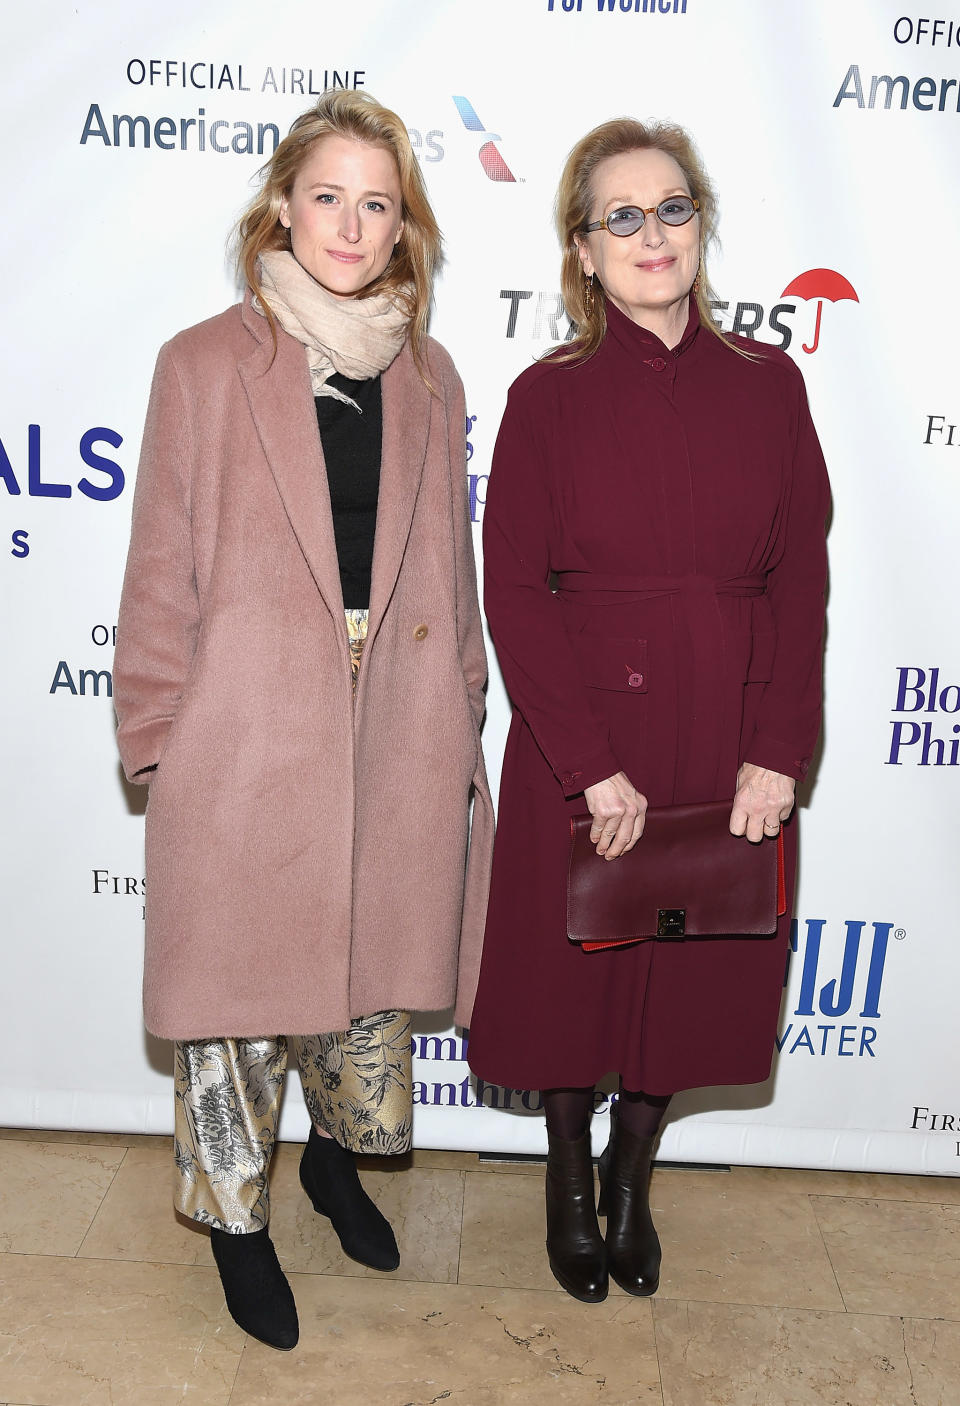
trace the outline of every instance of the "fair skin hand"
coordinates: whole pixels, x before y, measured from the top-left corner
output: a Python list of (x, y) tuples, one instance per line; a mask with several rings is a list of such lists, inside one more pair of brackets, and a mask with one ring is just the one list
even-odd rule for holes
[(596, 845), (598, 855), (612, 861), (632, 849), (643, 833), (647, 804), (646, 797), (636, 790), (623, 771), (585, 789), (584, 796), (593, 820), (589, 839)]
[[(730, 832), (754, 842), (776, 836), (793, 809), (795, 801), (795, 783), (794, 778), (745, 762), (740, 768), (730, 822)], [(593, 820), (589, 839), (596, 845), (598, 854), (610, 860), (629, 852), (642, 836), (648, 801), (632, 784), (622, 771), (585, 790), (585, 799)]]
[(745, 761), (740, 768), (737, 780), (737, 788), (731, 813), (730, 830), (733, 835), (746, 837), (748, 841), (758, 842), (765, 837), (773, 837), (778, 834), (782, 823), (789, 817), (795, 802), (795, 779)]
[(403, 232), (401, 181), (393, 154), (387, 150), (334, 134), (317, 140), (298, 171), (290, 191), (281, 200), (279, 222), (289, 230), (293, 255), (305, 270), (333, 296), (351, 299), (382, 275)]
[[(649, 212), (642, 227), (627, 237), (614, 236), (604, 229), (574, 237), (584, 273), (596, 277), (608, 299), (637, 324), (654, 333), (671, 349), (679, 343), (685, 330), (689, 310), (688, 297), (699, 268), (701, 230), (699, 213), (682, 226), (670, 226)], [(597, 165), (592, 181), (593, 197), (590, 222), (609, 216), (614, 210), (630, 205), (647, 211), (673, 195), (690, 195), (688, 182), (679, 164), (663, 150), (641, 149), (606, 158)]]

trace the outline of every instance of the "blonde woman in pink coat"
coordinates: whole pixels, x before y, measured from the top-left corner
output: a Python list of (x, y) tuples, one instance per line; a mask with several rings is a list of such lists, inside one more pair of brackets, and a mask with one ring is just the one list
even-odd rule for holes
[(395, 1270), (400, 1257), (391, 1227), (359, 1184), (353, 1153), (403, 1153), (411, 1143), (410, 1009), (456, 1009), (467, 1024), (477, 978), (493, 823), (479, 740), (486, 673), (466, 496), (464, 391), (447, 353), (425, 333), (440, 236), (404, 125), (363, 92), (335, 91), (300, 117), (265, 168), (262, 189), (238, 225), (245, 301), (176, 337), (160, 351), (144, 435), (114, 666), (120, 749), (128, 778), (150, 784), (146, 839), (148, 884), (144, 1004), (148, 1029), (175, 1042), (176, 1207), (208, 1227), (229, 1310), (245, 1331), (278, 1348), (292, 1348), (300, 1332), (293, 1297), (270, 1240), (267, 1176), (289, 1048), (295, 1054), (312, 1123), (299, 1174), (317, 1213), (329, 1217), (346, 1253), (375, 1269)]

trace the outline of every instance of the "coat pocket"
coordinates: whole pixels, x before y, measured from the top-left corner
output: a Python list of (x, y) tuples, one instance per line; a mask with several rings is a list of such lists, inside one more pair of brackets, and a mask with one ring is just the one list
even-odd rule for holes
[(648, 690), (648, 640), (633, 637), (615, 638), (580, 635), (572, 637), (571, 641), (578, 663), (582, 680), (588, 687), (631, 694), (645, 694)]

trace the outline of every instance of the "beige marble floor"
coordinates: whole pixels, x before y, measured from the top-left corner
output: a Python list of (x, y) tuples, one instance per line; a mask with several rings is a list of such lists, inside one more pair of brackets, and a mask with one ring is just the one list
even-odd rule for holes
[(273, 1174), (273, 1236), (293, 1286), (301, 1318), (301, 1345), (282, 1355), (246, 1338), (226, 1313), (205, 1233), (177, 1220), (169, 1208), (170, 1151), (167, 1138), (0, 1129), (0, 1406), (258, 1406), (337, 1402), (337, 1406), (583, 1406), (960, 1406), (960, 1179), (737, 1168), (729, 1172), (657, 1168), (651, 1198), (665, 1248), (662, 1287), (654, 1300), (635, 1300), (615, 1289), (603, 1305), (583, 1306), (562, 1293), (547, 1269), (543, 1248), (542, 1169), (532, 1164), (482, 1164), (474, 1154), (417, 1152), (404, 1164), (369, 1161), (361, 1176), (396, 1229), (403, 1262), (395, 1273), (378, 1275), (344, 1259), (329, 1223), (315, 1216), (297, 1184), (298, 1145), (280, 1145)]

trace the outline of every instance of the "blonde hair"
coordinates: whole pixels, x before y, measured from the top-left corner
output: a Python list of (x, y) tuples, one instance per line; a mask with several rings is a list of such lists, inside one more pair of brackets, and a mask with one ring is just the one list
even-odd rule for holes
[(237, 268), (265, 312), (276, 348), (277, 322), (260, 285), (257, 262), (262, 251), (289, 248), (289, 231), (279, 222), (281, 200), (291, 194), (296, 178), (317, 142), (330, 135), (336, 135), (390, 151), (396, 164), (401, 188), (403, 231), (384, 272), (356, 295), (361, 299), (382, 293), (392, 294), (399, 307), (410, 315), (410, 340), (416, 364), (425, 380), (423, 360), (434, 278), (442, 260), (442, 238), (406, 128), (399, 116), (364, 92), (347, 89), (326, 91), (315, 105), (299, 116), (259, 174), (261, 183), (259, 192), (236, 224)]
[(556, 226), (562, 250), (561, 287), (566, 310), (577, 331), (571, 346), (554, 351), (553, 360), (579, 362), (593, 355), (607, 334), (604, 296), (587, 297), (587, 285), (574, 236), (581, 235), (592, 214), (594, 199), (593, 178), (598, 165), (605, 159), (640, 150), (660, 150), (674, 159), (683, 172), (691, 195), (699, 201), (700, 239), (700, 272), (694, 295), (703, 326), (736, 352), (750, 356), (728, 340), (714, 320), (711, 304), (712, 291), (706, 271), (706, 251), (717, 239), (717, 198), (692, 139), (683, 128), (673, 124), (657, 122), (646, 124), (623, 117), (605, 123), (588, 132), (571, 150), (563, 169), (555, 203)]

